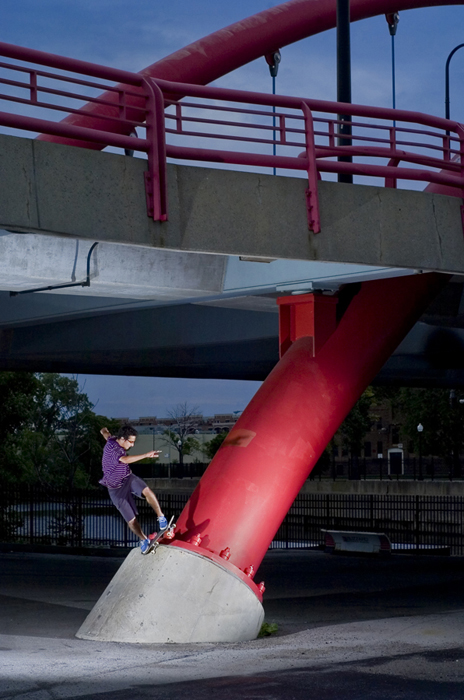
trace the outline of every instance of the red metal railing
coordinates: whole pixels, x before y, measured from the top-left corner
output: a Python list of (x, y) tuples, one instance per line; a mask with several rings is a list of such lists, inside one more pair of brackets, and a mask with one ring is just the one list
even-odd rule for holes
[[(464, 194), (464, 127), (458, 123), (434, 116), (413, 112), (183, 84), (145, 78), (141, 75), (0, 43), (0, 55), (22, 63), (0, 62), (0, 99), (13, 107), (10, 112), (0, 111), (0, 126), (51, 135), (46, 139), (91, 148), (115, 147), (147, 153), (148, 165), (145, 177), (149, 215), (158, 220), (167, 220), (166, 158), (256, 169), (278, 168), (296, 173), (303, 170), (308, 174), (307, 202), (309, 226), (315, 233), (320, 230), (316, 180), (324, 173), (350, 173), (368, 184), (381, 178), (386, 187), (397, 187), (398, 181), (434, 183), (455, 188), (458, 197)], [(338, 140), (339, 114), (351, 115), (351, 135), (347, 145), (340, 145)], [(349, 156), (353, 162), (339, 161), (340, 156)], [(279, 153), (272, 153), (274, 143)], [(64, 114), (64, 121), (55, 121)]]
[[(11, 106), (11, 112), (0, 111), (0, 126), (24, 130), (37, 134), (48, 134), (59, 142), (99, 149), (110, 146), (146, 153), (148, 157), (148, 168), (145, 174), (148, 215), (157, 220), (167, 220), (166, 184), (165, 180), (166, 162), (164, 132), (163, 97), (157, 85), (138, 74), (2, 43), (0, 43), (0, 56), (18, 60), (28, 65), (0, 62), (0, 99)], [(97, 107), (98, 119), (93, 118), (91, 126), (81, 125), (90, 106)], [(136, 135), (138, 126), (145, 132), (145, 139)], [(56, 69), (52, 73), (36, 66)], [(55, 119), (67, 115), (63, 122)], [(44, 114), (47, 118), (34, 116)]]

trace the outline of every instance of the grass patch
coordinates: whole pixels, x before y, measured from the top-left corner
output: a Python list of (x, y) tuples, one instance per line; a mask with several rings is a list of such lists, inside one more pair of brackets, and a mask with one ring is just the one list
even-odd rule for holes
[(264, 622), (261, 627), (258, 636), (258, 638), (266, 637), (270, 636), (278, 631), (278, 625), (275, 623), (270, 623)]

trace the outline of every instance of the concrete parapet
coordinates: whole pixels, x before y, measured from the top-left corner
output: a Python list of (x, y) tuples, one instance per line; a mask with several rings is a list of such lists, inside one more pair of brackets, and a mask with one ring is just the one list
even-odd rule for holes
[(256, 638), (264, 618), (264, 611), (261, 603), (250, 587), (232, 572), (200, 554), (177, 547), (160, 545), (155, 554), (143, 556), (138, 549), (132, 550), (78, 631), (76, 637), (88, 640), (139, 643), (161, 643), (224, 642), (244, 641)]
[(12, 231), (41, 233), (178, 251), (283, 259), (326, 261), (462, 273), (464, 269), (464, 252), (460, 198), (424, 192), (322, 181), (318, 185), (322, 230), (317, 236), (308, 231), (305, 190), (307, 185), (306, 179), (167, 164), (169, 218), (167, 222), (155, 222), (147, 216), (144, 179), (147, 160), (0, 134), (0, 226)]

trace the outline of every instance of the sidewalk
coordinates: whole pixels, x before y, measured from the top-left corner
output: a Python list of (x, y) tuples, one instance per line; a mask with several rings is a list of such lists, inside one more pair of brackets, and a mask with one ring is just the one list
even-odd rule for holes
[(273, 552), (268, 553), (258, 573), (266, 583), (265, 601), (266, 621), (279, 624), (278, 635), (246, 643), (185, 645), (138, 645), (90, 642), (76, 639), (74, 634), (121, 563), (122, 559), (24, 553), (0, 554), (0, 699), (40, 700), (74, 697), (113, 700), (148, 698), (166, 700), (187, 696), (193, 700), (214, 696), (220, 698), (284, 698), (391, 699), (392, 695), (406, 700), (435, 698), (460, 699), (464, 696), (464, 558), (392, 555), (388, 559), (326, 555), (320, 552)]

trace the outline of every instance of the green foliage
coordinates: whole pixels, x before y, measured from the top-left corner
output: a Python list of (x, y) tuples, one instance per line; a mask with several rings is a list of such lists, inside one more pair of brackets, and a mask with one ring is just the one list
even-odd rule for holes
[(2, 401), (2, 411), (0, 415), (0, 473), (4, 483), (19, 483), (38, 484), (49, 487), (85, 488), (97, 483), (101, 475), (102, 438), (99, 433), (100, 427), (112, 423), (108, 419), (94, 414), (92, 405), (86, 394), (80, 389), (77, 380), (57, 374), (36, 374), (16, 372), (0, 373), (0, 397)]
[[(450, 400), (450, 390), (441, 388), (377, 387), (368, 387), (339, 429), (344, 445), (349, 448), (352, 455), (359, 454), (366, 433), (370, 430), (372, 421), (376, 419), (374, 413), (376, 404), (388, 403), (391, 409), (392, 419), (400, 431), (403, 439), (412, 444), (415, 452), (449, 459), (452, 454), (457, 455), (464, 449), (464, 405), (459, 402), (464, 399), (464, 392), (456, 390), (454, 399)], [(420, 435), (417, 427), (421, 423), (424, 431)]]
[[(419, 440), (422, 453), (445, 457), (455, 448), (458, 452), (462, 450), (464, 445), (464, 407), (458, 400), (464, 398), (463, 392), (456, 391), (456, 397), (454, 401), (450, 402), (450, 390), (437, 388), (432, 389), (402, 388), (399, 394), (399, 401), (401, 413), (403, 417), (403, 431), (414, 445), (415, 451), (419, 452)], [(423, 431), (421, 437), (416, 429), (419, 424), (423, 425)]]
[(368, 387), (354, 406), (340, 427), (339, 432), (342, 438), (344, 444), (349, 450), (352, 455), (359, 455), (362, 447), (365, 435), (370, 429), (372, 423), (371, 408), (375, 399), (375, 393), (373, 387)]
[(331, 465), (331, 454), (330, 452), (332, 443), (329, 444), (321, 455), (311, 472), (311, 479), (319, 476), (330, 471)]
[(179, 452), (179, 462), (181, 463), (184, 456), (190, 455), (196, 451), (200, 451), (201, 447), (200, 442), (195, 438), (191, 436), (181, 438), (178, 434), (170, 430), (164, 430), (163, 436), (165, 443), (174, 447)]
[(25, 372), (0, 372), (0, 403), (1, 407), (0, 416), (0, 434), (5, 437), (11, 434), (17, 433), (27, 422), (33, 408), (31, 398), (33, 398), (38, 387), (38, 380), (34, 374)]
[(263, 623), (258, 634), (258, 638), (261, 638), (270, 636), (278, 631), (278, 625), (275, 623), (271, 623), (263, 622)]
[(224, 440), (228, 434), (227, 432), (222, 432), (217, 434), (208, 442), (202, 447), (202, 451), (205, 456), (211, 460), (212, 460), (215, 455), (221, 446)]

